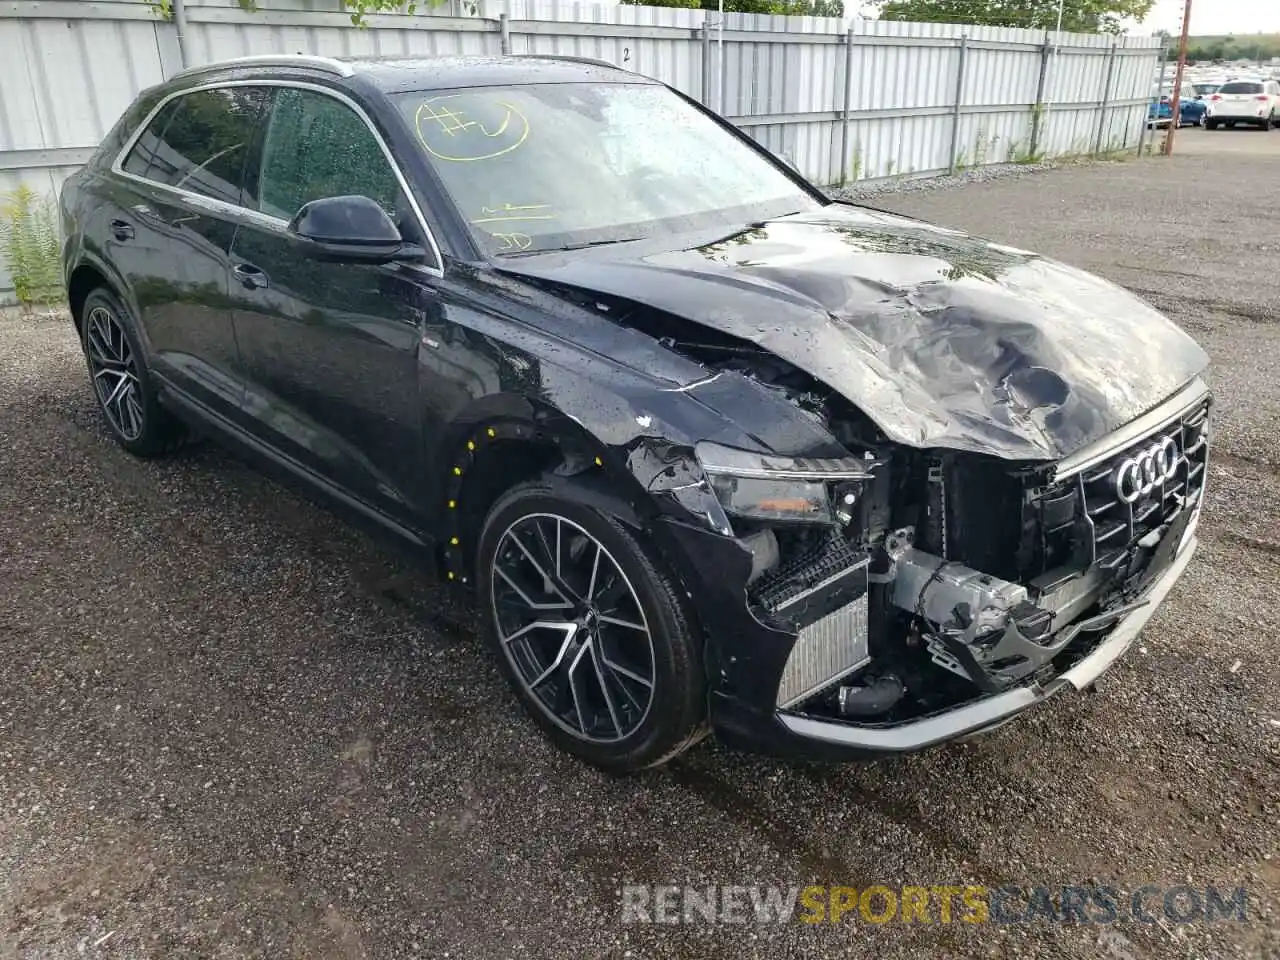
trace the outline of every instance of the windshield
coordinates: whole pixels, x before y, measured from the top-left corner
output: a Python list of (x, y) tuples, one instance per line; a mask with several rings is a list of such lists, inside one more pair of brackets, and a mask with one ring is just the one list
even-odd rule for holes
[(481, 245), (493, 255), (513, 255), (702, 230), (729, 229), (819, 205), (778, 168), (682, 99), (660, 85), (569, 83), (422, 92), (397, 97), (398, 106)]
[(1263, 92), (1263, 84), (1256, 82), (1230, 82), (1223, 85), (1218, 92), (1224, 94), (1258, 94)]
[(1198, 95), (1206, 95), (1214, 93), (1218, 91), (1220, 85), (1215, 83), (1201, 83), (1195, 84), (1194, 89)]

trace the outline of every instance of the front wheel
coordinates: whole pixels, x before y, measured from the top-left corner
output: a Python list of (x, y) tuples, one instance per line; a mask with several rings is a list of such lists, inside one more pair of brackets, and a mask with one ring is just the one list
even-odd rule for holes
[(1217, 130), (1220, 123), (1216, 120), (1210, 119), (1205, 119), (1205, 126), (1207, 130)]
[(528, 712), (558, 746), (585, 761), (613, 771), (632, 771), (666, 762), (706, 734), (705, 683), (699, 638), (683, 611), (680, 589), (659, 558), (615, 519), (544, 481), (521, 484), (501, 497), (486, 517), (476, 555), (476, 579), (485, 633), (506, 678)]
[(81, 313), (81, 340), (94, 392), (109, 430), (120, 445), (137, 456), (150, 457), (167, 453), (180, 445), (188, 437), (184, 426), (160, 405), (131, 316), (125, 306), (108, 290), (100, 288), (88, 294)]

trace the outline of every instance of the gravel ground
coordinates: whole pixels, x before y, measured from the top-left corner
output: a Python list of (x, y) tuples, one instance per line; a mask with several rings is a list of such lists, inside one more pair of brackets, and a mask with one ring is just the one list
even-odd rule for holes
[[(100, 426), (71, 328), (61, 320), (0, 319), (0, 920), (0, 957), (638, 957), (1280, 957), (1280, 670), (1275, 653), (1280, 608), (1280, 247), (1271, 206), (1241, 199), (1274, 194), (1280, 182), (1278, 156), (1262, 152), (1068, 168), (879, 197), (877, 203), (1060, 257), (1141, 291), (1202, 341), (1213, 355), (1219, 407), (1211, 494), (1201, 550), (1178, 589), (1097, 696), (1065, 696), (986, 737), (912, 757), (846, 767), (804, 767), (732, 754), (710, 742), (661, 772), (615, 780), (560, 756), (523, 719), (469, 627), (470, 612), (393, 552), (209, 445), (162, 462), (137, 462), (114, 447)], [(811, 884), (1145, 885), (1247, 886), (1248, 922), (925, 924), (622, 925), (618, 890), (622, 883)]]

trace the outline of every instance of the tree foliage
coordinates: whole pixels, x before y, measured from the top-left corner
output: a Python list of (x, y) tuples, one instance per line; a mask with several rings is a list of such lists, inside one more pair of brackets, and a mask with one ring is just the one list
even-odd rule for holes
[[(1056, 29), (1058, 21), (1059, 0), (888, 0), (879, 10), (879, 19), (924, 22), (962, 23), (989, 26), (1016, 27), (1046, 30)], [(1063, 0), (1061, 27), (1064, 31), (1086, 33), (1098, 32), (1121, 33), (1124, 19), (1141, 20), (1149, 13), (1155, 0)]]
[[(841, 18), (844, 14), (843, 0), (724, 0), (724, 10), (728, 12), (820, 16)], [(394, 12), (413, 14), (418, 8), (442, 6), (448, 0), (337, 0), (340, 6), (349, 13), (352, 23), (357, 26), (367, 26), (366, 17), (371, 14)], [(626, 4), (696, 9), (718, 10), (718, 0), (620, 0)], [(164, 19), (172, 19), (172, 0), (147, 0), (154, 11)], [(237, 0), (240, 7), (247, 11), (257, 11), (258, 0)]]
[(1280, 57), (1280, 34), (1254, 34), (1242, 36), (1212, 36), (1190, 37), (1188, 49), (1188, 59), (1192, 61), (1245, 60), (1268, 60), (1274, 57)]
[[(842, 0), (724, 0), (724, 8), (726, 12), (835, 17), (844, 17), (844, 5)], [(625, 4), (712, 10), (718, 10), (718, 0), (621, 0)]]
[[(354, 26), (366, 26), (366, 15), (381, 13), (404, 13), (413, 14), (420, 7), (435, 7), (443, 4), (447, 0), (338, 0), (339, 5), (349, 14)], [(172, 19), (172, 0), (149, 0), (150, 6), (161, 16), (166, 19)], [(246, 11), (256, 11), (258, 7), (257, 0), (237, 0), (239, 6)]]

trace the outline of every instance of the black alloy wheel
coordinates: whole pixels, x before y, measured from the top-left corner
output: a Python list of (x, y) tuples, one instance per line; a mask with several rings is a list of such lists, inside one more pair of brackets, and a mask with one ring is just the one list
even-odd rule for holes
[(85, 315), (85, 350), (94, 388), (102, 410), (112, 430), (126, 442), (136, 442), (145, 430), (146, 422), (134, 353), (119, 322), (104, 305), (96, 305)]
[(91, 292), (83, 305), (80, 324), (82, 345), (95, 396), (111, 433), (121, 446), (138, 456), (148, 457), (170, 452), (189, 438), (185, 427), (158, 403), (154, 386), (129, 313), (111, 292), (101, 288)]
[(539, 725), (564, 749), (596, 765), (617, 770), (632, 770), (661, 763), (697, 741), (705, 732), (705, 692), (699, 644), (684, 615), (674, 581), (622, 525), (591, 507), (552, 494), (549, 485), (540, 482), (521, 485), (500, 498), (486, 521), (476, 556), (479, 596), (487, 610), (486, 632), (510, 684)]

